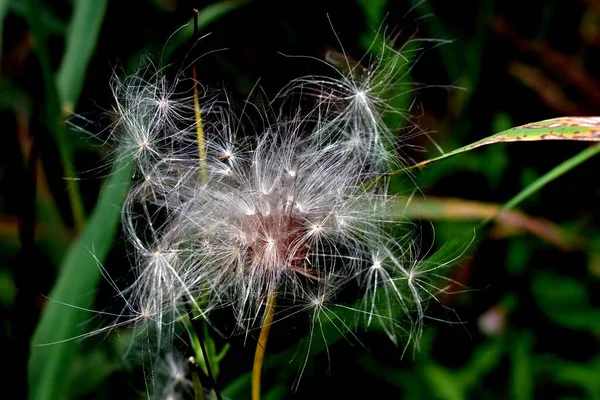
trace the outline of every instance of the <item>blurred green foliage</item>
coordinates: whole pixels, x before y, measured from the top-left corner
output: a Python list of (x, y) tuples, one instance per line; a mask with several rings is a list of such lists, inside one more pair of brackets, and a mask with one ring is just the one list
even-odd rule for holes
[[(413, 45), (404, 48), (414, 65), (391, 90), (396, 90), (394, 105), (403, 111), (402, 117), (421, 127), (400, 130), (404, 155), (409, 165), (439, 155), (437, 148), (455, 149), (518, 125), (565, 115), (600, 115), (600, 76), (597, 72), (600, 47), (600, 8), (595, 1), (467, 1), (458, 9), (453, 1), (352, 1), (342, 8), (334, 2), (217, 1), (207, 2), (160, 0), (138, 3), (88, 0), (18, 1), (0, 0), (1, 76), (0, 112), (5, 141), (0, 150), (0, 281), (1, 343), (8, 370), (2, 375), (17, 398), (46, 399), (120, 398), (145, 397), (144, 373), (130, 356), (135, 340), (129, 330), (46, 346), (38, 345), (78, 337), (103, 325), (84, 309), (109, 310), (116, 294), (100, 277), (127, 269), (127, 255), (117, 230), (119, 205), (132, 172), (127, 165), (119, 165), (104, 182), (104, 151), (98, 142), (72, 131), (64, 121), (80, 117), (101, 138), (110, 121), (100, 120), (98, 106), (110, 110), (109, 77), (118, 66), (130, 73), (149, 54), (157, 64), (185, 68), (200, 55), (199, 77), (210, 86), (224, 85), (242, 101), (259, 78), (264, 91), (270, 95), (291, 78), (306, 74), (315, 65), (277, 53), (323, 58), (330, 50), (344, 51), (359, 61), (367, 49), (382, 46), (380, 29), (401, 49), (412, 36), (449, 42), (422, 41), (419, 53)], [(415, 350), (392, 346), (377, 329), (351, 334), (322, 321), (308, 345), (307, 330), (273, 332), (264, 372), (265, 399), (390, 397), (412, 399), (467, 399), (600, 398), (600, 229), (598, 148), (575, 142), (534, 142), (517, 144), (495, 144), (442, 160), (411, 175), (424, 194), (440, 200), (428, 215), (411, 211), (426, 250), (432, 240), (442, 262), (460, 256), (445, 272), (456, 284), (437, 296), (430, 308), (425, 334)], [(213, 356), (227, 341), (231, 348), (218, 364), (224, 396), (237, 399), (248, 398), (253, 337), (224, 339), (212, 331), (207, 340)], [(189, 22), (193, 7), (199, 8), (201, 29), (213, 34), (193, 44)], [(481, 225), (503, 207), (522, 211)], [(392, 187), (403, 188), (400, 176)]]

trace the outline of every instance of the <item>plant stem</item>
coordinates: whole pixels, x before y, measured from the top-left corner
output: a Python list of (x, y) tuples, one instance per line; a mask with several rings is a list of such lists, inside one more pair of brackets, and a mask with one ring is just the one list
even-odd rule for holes
[(201, 182), (204, 186), (207, 182), (208, 178), (207, 173), (205, 140), (204, 136), (203, 125), (199, 101), (197, 78), (195, 64), (192, 69), (193, 70), (194, 88), (194, 105), (197, 137), (199, 157), (200, 169), (200, 176)]
[[(195, 359), (202, 359), (206, 370), (204, 371), (211, 381), (215, 395), (218, 400), (223, 400), (217, 384), (216, 377), (213, 373), (210, 363), (209, 356), (202, 336), (198, 335), (198, 331), (199, 331), (192, 308), (187, 303), (188, 312), (184, 317), (185, 326), (190, 338), (190, 342), (196, 356)], [(200, 389), (202, 389), (201, 383), (198, 379), (198, 382), (194, 381), (194, 389), (197, 393), (196, 386), (200, 384)], [(201, 369), (201, 368), (196, 361), (197, 369)], [(193, 318), (189, 318), (191, 314)]]
[(585, 149), (558, 165), (526, 187), (515, 196), (503, 205), (495, 214), (484, 220), (481, 224), (482, 226), (494, 219), (503, 212), (513, 208), (527, 198), (550, 182), (559, 177), (600, 152), (600, 144), (595, 144)]
[(195, 396), (195, 400), (203, 400), (205, 399), (204, 394), (203, 387), (202, 387), (198, 371), (198, 367), (192, 367), (192, 379), (194, 392)]
[(276, 296), (275, 292), (271, 292), (268, 296), (265, 314), (258, 341), (256, 348), (255, 356), (253, 365), (252, 380), (252, 400), (260, 400), (260, 390), (262, 366), (270, 329), (273, 319), (276, 301)]
[(217, 385), (216, 378), (213, 373), (211, 368), (207, 350), (203, 338), (199, 337), (199, 342), (202, 353), (203, 358), (205, 361), (207, 372), (209, 379), (211, 379), (213, 387), (213, 390), (218, 400), (222, 400), (222, 395), (221, 397), (220, 391)]
[(62, 116), (59, 102), (60, 98), (56, 83), (56, 77), (53, 72), (48, 51), (48, 35), (45, 30), (41, 15), (39, 0), (30, 0), (25, 3), (25, 15), (35, 42), (34, 48), (40, 62), (46, 93), (44, 112), (42, 120), (50, 132), (56, 144), (65, 178), (65, 182), (75, 228), (79, 232), (83, 231), (85, 223), (85, 210), (82, 197), (79, 188), (78, 182), (75, 178), (74, 158), (72, 145), (67, 137), (67, 131)]
[[(194, 62), (192, 66), (193, 81), (193, 95), (195, 116), (197, 137), (200, 169), (200, 180), (202, 185), (206, 184), (208, 180), (206, 156), (206, 149), (204, 133), (199, 98), (197, 78), (196, 66)], [(198, 37), (198, 10), (194, 9), (194, 38)]]

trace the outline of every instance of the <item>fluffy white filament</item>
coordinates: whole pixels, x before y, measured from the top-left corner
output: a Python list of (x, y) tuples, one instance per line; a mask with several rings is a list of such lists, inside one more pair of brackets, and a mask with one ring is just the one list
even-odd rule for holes
[[(400, 54), (393, 52), (367, 68), (355, 67), (344, 73), (331, 66), (337, 77), (306, 77), (290, 82), (270, 105), (274, 108), (260, 114), (261, 127), (248, 123), (246, 113), (237, 113), (224, 94), (199, 91), (206, 155), (205, 165), (200, 165), (192, 93), (193, 81), (176, 80), (171, 86), (159, 71), (112, 82), (118, 118), (112, 136), (120, 155), (136, 160), (136, 179), (121, 213), (126, 236), (134, 250), (136, 279), (123, 293), (130, 307), (155, 322), (159, 331), (178, 319), (189, 305), (206, 318), (214, 308), (232, 307), (238, 326), (247, 329), (260, 325), (267, 297), (274, 293), (279, 298), (277, 312), (281, 319), (298, 310), (310, 310), (313, 325), (325, 309), (327, 318), (335, 324), (330, 314), (339, 294), (353, 282), (358, 291), (351, 306), (368, 325), (378, 323), (396, 343), (403, 332), (410, 338), (421, 331), (425, 302), (436, 292), (421, 276), (428, 270), (417, 270), (411, 241), (398, 235), (399, 218), (392, 213), (395, 198), (388, 195), (384, 174), (401, 163), (392, 151), (399, 141), (382, 120), (387, 113), (394, 112), (386, 100), (386, 90), (408, 62)], [(293, 103), (299, 110), (286, 117)], [(188, 90), (180, 93), (176, 89), (187, 85)], [(362, 299), (362, 309), (354, 306)]]

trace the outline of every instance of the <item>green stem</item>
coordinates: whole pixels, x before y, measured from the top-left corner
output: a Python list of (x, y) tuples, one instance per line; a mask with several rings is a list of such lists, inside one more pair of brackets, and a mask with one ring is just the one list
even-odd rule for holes
[(193, 386), (195, 394), (195, 400), (204, 400), (204, 393), (199, 376), (198, 371), (198, 366), (196, 366), (198, 365), (192, 366), (192, 378)]
[[(202, 185), (206, 185), (208, 181), (207, 163), (206, 156), (206, 148), (204, 132), (199, 97), (197, 77), (196, 67), (195, 62), (192, 66), (193, 82), (193, 98), (195, 115), (197, 138), (198, 150), (200, 169), (200, 180)], [(197, 39), (199, 30), (199, 11), (194, 8), (194, 38)]]
[(71, 206), (75, 228), (80, 232), (83, 227), (85, 222), (83, 202), (79, 189), (77, 181), (75, 179), (73, 151), (66, 137), (66, 129), (60, 107), (59, 102), (59, 96), (55, 80), (50, 61), (50, 56), (48, 52), (47, 39), (39, 13), (40, 8), (37, 0), (28, 0), (26, 3), (26, 18), (35, 41), (35, 49), (42, 71), (45, 87), (46, 103), (44, 120), (56, 143), (64, 172), (68, 195)]
[(204, 132), (200, 106), (197, 79), (195, 64), (192, 68), (193, 72), (193, 77), (194, 81), (193, 85), (194, 91), (194, 105), (196, 125), (197, 138), (199, 158), (200, 168), (200, 179), (202, 185), (206, 185), (208, 178), (206, 154), (206, 149)]
[(190, 317), (190, 313), (194, 319), (196, 317), (194, 312), (190, 306), (189, 312), (183, 317), (185, 326), (189, 336), (191, 345), (194, 351), (196, 361), (197, 360), (203, 360), (203, 363), (195, 363), (198, 367), (198, 369), (202, 369), (204, 374), (209, 377), (212, 381), (213, 388), (215, 395), (218, 400), (222, 400), (222, 397), (218, 388), (216, 378), (211, 368), (210, 363), (209, 356), (203, 339), (198, 336), (197, 330), (195, 325)]
[(530, 184), (502, 206), (496, 213), (483, 221), (482, 226), (494, 219), (503, 212), (513, 208), (550, 182), (559, 177), (600, 152), (600, 143), (589, 147), (563, 162)]

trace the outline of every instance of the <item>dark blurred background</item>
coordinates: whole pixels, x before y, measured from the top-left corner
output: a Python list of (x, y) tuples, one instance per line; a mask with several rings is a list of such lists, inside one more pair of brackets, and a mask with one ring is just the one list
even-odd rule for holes
[[(118, 338), (103, 335), (67, 344), (80, 349), (48, 366), (43, 352), (27, 373), (34, 331), (72, 244), (89, 223), (108, 171), (103, 167), (108, 153), (99, 139), (87, 136), (70, 125), (83, 125), (102, 139), (112, 101), (110, 75), (133, 73), (148, 55), (159, 66), (171, 65), (166, 74), (184, 70), (196, 56), (200, 82), (214, 88), (225, 87), (236, 101), (246, 100), (257, 81), (268, 99), (294, 77), (323, 72), (318, 60), (338, 51), (360, 61), (379, 31), (395, 38), (395, 49), (415, 38), (445, 40), (449, 43), (425, 41), (408, 78), (416, 90), (405, 95), (405, 114), (418, 123), (420, 133), (401, 149), (412, 163), (440, 155), (433, 142), (448, 151), (517, 125), (560, 116), (592, 116), (600, 113), (600, 0), (515, 1), (493, 0), (452, 2), (439, 0), (267, 1), (135, 1), (1, 0), (0, 5), (1, 59), (0, 82), (0, 118), (4, 143), (0, 147), (0, 344), (7, 372), (2, 373), (5, 390), (14, 390), (12, 398), (44, 398), (36, 388), (39, 376), (55, 374), (71, 398), (133, 398), (145, 395), (142, 372), (128, 359)], [(600, 399), (600, 223), (600, 160), (592, 159), (554, 181), (519, 205), (519, 212), (477, 229), (478, 223), (545, 172), (587, 147), (586, 143), (555, 141), (490, 145), (437, 163), (415, 173), (415, 181), (432, 206), (407, 212), (417, 225), (435, 227), (435, 238), (426, 227), (424, 243), (435, 239), (435, 248), (450, 250), (448, 258), (461, 254), (461, 258), (443, 273), (459, 283), (432, 302), (424, 336), (417, 350), (393, 347), (381, 332), (357, 330), (357, 337), (331, 341), (328, 349), (310, 357), (297, 391), (291, 389), (305, 354), (295, 348), (307, 331), (273, 333), (265, 375), (265, 398), (370, 398), (384, 396), (411, 399), (556, 399)], [(248, 383), (239, 377), (250, 370), (254, 341), (241, 338), (226, 340), (214, 335), (218, 346), (230, 341), (231, 348), (220, 364), (220, 385), (231, 398), (248, 398)], [(114, 276), (127, 268), (126, 250), (119, 232), (108, 223), (96, 231), (106, 247), (104, 266)], [(89, 307), (104, 310), (113, 299), (110, 285), (101, 280), (69, 300), (101, 293)], [(211, 34), (194, 44), (190, 23), (193, 7), (200, 10), (201, 34)], [(76, 321), (77, 334), (98, 326), (89, 314)], [(281, 357), (294, 362), (280, 364)]]

